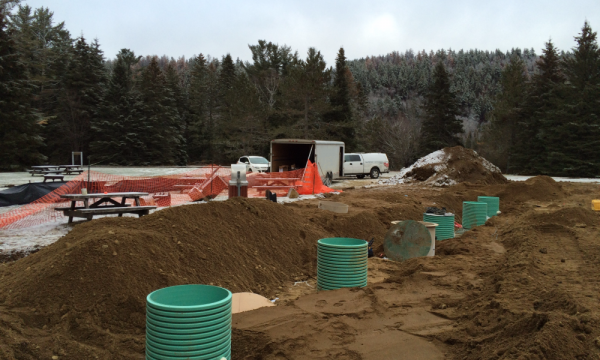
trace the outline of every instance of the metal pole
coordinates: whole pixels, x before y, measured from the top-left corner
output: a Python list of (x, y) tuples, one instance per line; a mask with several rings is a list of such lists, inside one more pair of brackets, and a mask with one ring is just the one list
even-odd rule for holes
[(315, 194), (314, 187), (315, 187), (316, 175), (317, 167), (316, 165), (317, 161), (317, 157), (315, 153), (315, 161), (313, 165), (313, 189), (312, 193), (313, 195)]
[(87, 190), (90, 190), (89, 185), (90, 187), (90, 180), (91, 164), (91, 156), (88, 156), (88, 181), (86, 187)]
[(310, 161), (310, 156), (311, 156), (314, 145), (312, 145), (310, 150), (309, 153), (305, 168), (304, 167), (304, 171), (302, 177), (302, 181), (304, 181), (304, 178), (307, 166), (308, 166), (308, 162)]

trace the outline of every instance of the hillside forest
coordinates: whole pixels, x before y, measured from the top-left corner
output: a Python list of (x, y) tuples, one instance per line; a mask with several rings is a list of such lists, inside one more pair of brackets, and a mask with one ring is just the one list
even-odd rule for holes
[(19, 1), (0, 1), (0, 170), (14, 171), (38, 164), (69, 164), (71, 151), (82, 151), (91, 163), (122, 165), (153, 165), (230, 164), (243, 154), (268, 156), (270, 140), (280, 138), (344, 140), (347, 152), (386, 152), (393, 169), (399, 169), (428, 153), (447, 146), (461, 145), (476, 150), (507, 173), (567, 176), (600, 176), (600, 52), (596, 33), (586, 21), (569, 49), (558, 49), (549, 40), (540, 55), (531, 48), (489, 51), (469, 50), (408, 51), (348, 60), (340, 47), (334, 64), (327, 64), (320, 50), (313, 48), (301, 55), (290, 46), (259, 40), (247, 47), (252, 61), (241, 61), (228, 53), (215, 57), (202, 53), (202, 45), (196, 43), (198, 55), (191, 58), (135, 54), (135, 49), (122, 49), (116, 54), (103, 54), (101, 40), (72, 35), (47, 7), (34, 9)]

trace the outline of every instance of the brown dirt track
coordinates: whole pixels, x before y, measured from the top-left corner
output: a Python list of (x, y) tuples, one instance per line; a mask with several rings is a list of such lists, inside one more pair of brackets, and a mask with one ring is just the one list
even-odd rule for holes
[[(56, 243), (25, 258), (0, 265), (0, 359), (142, 359), (144, 348), (144, 296), (156, 288), (185, 283), (212, 283), (237, 291), (253, 291), (270, 298), (279, 297), (278, 306), (234, 315), (233, 359), (600, 359), (600, 323), (599, 300), (600, 269), (599, 214), (590, 210), (591, 199), (599, 198), (598, 185), (556, 183), (548, 177), (537, 177), (526, 182), (489, 185), (464, 183), (447, 188), (404, 185), (353, 190), (329, 198), (350, 205), (349, 214), (336, 214), (316, 209), (316, 200), (283, 205), (260, 200), (235, 200), (170, 208), (140, 219), (111, 218), (80, 224)], [(369, 284), (366, 288), (315, 292), (316, 240), (328, 236), (375, 237), (379, 246), (391, 220), (411, 219), (420, 220), (425, 206), (443, 206), (460, 215), (463, 201), (476, 199), (478, 195), (500, 196), (502, 215), (455, 239), (437, 243), (437, 256), (396, 263), (372, 258), (369, 263)], [(293, 282), (307, 280), (310, 286)]]

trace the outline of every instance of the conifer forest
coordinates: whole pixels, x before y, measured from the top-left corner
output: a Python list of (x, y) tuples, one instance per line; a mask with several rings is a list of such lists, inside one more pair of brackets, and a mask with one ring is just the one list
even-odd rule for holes
[[(460, 145), (473, 149), (510, 174), (544, 174), (558, 176), (594, 177), (600, 175), (600, 53), (597, 36), (588, 22), (583, 21), (570, 49), (557, 49), (549, 39), (539, 55), (533, 48), (489, 51), (469, 50), (406, 51), (349, 60), (339, 47), (335, 63), (328, 65), (319, 49), (311, 48), (303, 55), (291, 46), (260, 40), (248, 46), (247, 54), (204, 54), (200, 43), (194, 58), (137, 54), (134, 49), (122, 49), (116, 54), (104, 54), (101, 40), (72, 35), (63, 22), (53, 16), (52, 10), (4, 0), (0, 5), (0, 170), (7, 171), (20, 170), (28, 166), (51, 163), (70, 163), (71, 151), (84, 151), (86, 162), (119, 165), (153, 165), (230, 164), (242, 155), (268, 155), (270, 139), (291, 138), (345, 141), (347, 152), (386, 152), (395, 171), (442, 147)], [(252, 61), (237, 60), (242, 55)]]

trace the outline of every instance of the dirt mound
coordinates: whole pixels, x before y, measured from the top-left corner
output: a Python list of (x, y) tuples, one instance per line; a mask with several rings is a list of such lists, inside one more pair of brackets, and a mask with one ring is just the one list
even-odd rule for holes
[(545, 224), (562, 225), (568, 227), (582, 227), (600, 224), (600, 214), (586, 208), (573, 208), (571, 207), (552, 212), (535, 214), (531, 214), (527, 219), (533, 224)]
[[(213, 284), (223, 286), (234, 292), (251, 291), (274, 297), (280, 285), (295, 278), (299, 280), (311, 276), (316, 269), (316, 241), (328, 235), (305, 219), (301, 219), (292, 208), (262, 200), (235, 199), (224, 202), (181, 206), (163, 210), (143, 218), (104, 218), (76, 226), (70, 233), (52, 245), (21, 260), (0, 267), (0, 303), (10, 308), (25, 306), (35, 311), (23, 317), (26, 325), (51, 330), (84, 342), (89, 338), (102, 347), (116, 340), (111, 334), (125, 333), (142, 334), (145, 323), (145, 296), (152, 291), (163, 287), (189, 283)], [(143, 352), (143, 344), (137, 344), (137, 353)]]
[(466, 149), (461, 146), (457, 146), (436, 151), (418, 160), (414, 164), (407, 168), (402, 169), (400, 173), (392, 178), (380, 181), (379, 184), (398, 184), (416, 182), (423, 182), (437, 186), (446, 186), (453, 185), (464, 182), (483, 184), (503, 184), (508, 181), (497, 167), (471, 149)]
[[(237, 291), (253, 291), (269, 297), (280, 296), (276, 307), (234, 315), (233, 350), (235, 359), (280, 358), (392, 359), (401, 351), (422, 355), (426, 349), (439, 358), (466, 359), (551, 359), (590, 358), (596, 354), (600, 335), (600, 313), (597, 306), (600, 277), (600, 249), (597, 245), (597, 215), (587, 210), (588, 198), (598, 185), (574, 185), (539, 176), (526, 182), (489, 185), (464, 183), (448, 188), (413, 185), (352, 190), (330, 198), (350, 205), (349, 214), (338, 214), (316, 209), (319, 200), (309, 200), (283, 206), (262, 200), (241, 199), (183, 206), (162, 210), (144, 218), (107, 218), (76, 225), (71, 233), (54, 244), (18, 261), (0, 265), (0, 359), (126, 359), (142, 359), (145, 341), (145, 296), (155, 288), (186, 283), (212, 283)], [(435, 257), (419, 258), (400, 263), (369, 259), (369, 284), (366, 288), (316, 293), (316, 240), (329, 236), (376, 237), (376, 247), (392, 220), (420, 219), (426, 206), (443, 206), (459, 215), (462, 201), (501, 194), (501, 215), (458, 237), (437, 243)], [(574, 197), (573, 190), (581, 187), (582, 193)]]
[(548, 201), (553, 201), (562, 199), (567, 195), (562, 186), (562, 185), (550, 177), (546, 176), (535, 176), (523, 182), (512, 182), (502, 191), (498, 195), (502, 201), (517, 202), (521, 203), (529, 200), (545, 202)]

